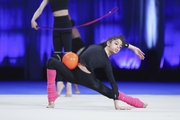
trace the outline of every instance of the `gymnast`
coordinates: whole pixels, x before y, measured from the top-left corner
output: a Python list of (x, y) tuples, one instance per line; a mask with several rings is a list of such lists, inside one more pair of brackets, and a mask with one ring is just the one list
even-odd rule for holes
[[(96, 91), (110, 99), (113, 99), (114, 103), (114, 106), (116, 110), (125, 110), (130, 108), (124, 108), (119, 106), (118, 103), (119, 100), (137, 108), (146, 108), (147, 106), (148, 105), (137, 98), (134, 98), (123, 93), (122, 91), (118, 90), (118, 87), (114, 78), (111, 64), (109, 58), (111, 55), (116, 54), (120, 51), (122, 47), (128, 48), (134, 52), (141, 60), (144, 60), (144, 53), (137, 47), (133, 45), (126, 43), (123, 36), (119, 35), (120, 36), (112, 36), (108, 38), (105, 42), (98, 44), (90, 45), (87, 49), (83, 51), (79, 57), (79, 60), (78, 65), (75, 69), (71, 70), (68, 69), (63, 63), (52, 57), (52, 58), (48, 59), (47, 64), (47, 86), (48, 100), (48, 104), (47, 108), (54, 108), (55, 106), (55, 101), (58, 97), (58, 95), (56, 91), (55, 79), (56, 73), (57, 72), (66, 80), (71, 83), (78, 84), (86, 87)], [(94, 69), (96, 69), (97, 68), (103, 68), (109, 81), (112, 88), (108, 87), (95, 77)]]
[[(81, 36), (78, 30), (75, 26), (75, 21), (69, 16), (72, 26), (72, 52), (78, 54), (76, 55), (80, 55), (83, 50), (85, 49), (85, 45), (82, 40)], [(62, 81), (57, 81), (57, 91), (60, 96), (62, 89), (61, 89), (62, 87), (60, 86), (64, 85)], [(79, 88), (77, 84), (74, 84), (75, 92), (75, 94), (80, 94), (80, 92)], [(67, 92), (65, 96), (67, 96), (68, 93)]]
[[(69, 0), (43, 0), (38, 8), (35, 12), (31, 20), (31, 27), (37, 30), (40, 28), (37, 23), (36, 21), (42, 13), (45, 7), (50, 3), (52, 9), (52, 13), (54, 18), (54, 28), (71, 28), (72, 26), (69, 16), (68, 8)], [(62, 57), (65, 53), (73, 51), (72, 50), (72, 29), (68, 29), (66, 30), (53, 30), (53, 42), (54, 50), (53, 57), (60, 61)], [(57, 90), (59, 95), (64, 88), (63, 79), (61, 75), (57, 73), (56, 80), (58, 81), (57, 84)], [(67, 82), (66, 87), (66, 95), (67, 97), (71, 97), (72, 95), (72, 87), (71, 83)], [(64, 47), (64, 52), (62, 52), (63, 50)]]

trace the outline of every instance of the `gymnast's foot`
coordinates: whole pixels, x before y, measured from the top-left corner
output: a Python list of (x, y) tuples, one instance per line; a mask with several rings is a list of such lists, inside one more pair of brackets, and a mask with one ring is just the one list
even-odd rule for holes
[(79, 95), (80, 93), (81, 95), (80, 91), (75, 91), (75, 94)]
[(56, 95), (52, 98), (49, 100), (53, 102), (49, 102), (47, 108), (54, 108), (55, 106), (54, 101), (55, 103), (55, 101), (59, 96), (56, 92)]
[(72, 97), (72, 93), (66, 92), (65, 97)]
[(54, 102), (49, 102), (47, 108), (54, 108), (55, 106)]
[(143, 108), (145, 108), (149, 105), (147, 103), (144, 103)]

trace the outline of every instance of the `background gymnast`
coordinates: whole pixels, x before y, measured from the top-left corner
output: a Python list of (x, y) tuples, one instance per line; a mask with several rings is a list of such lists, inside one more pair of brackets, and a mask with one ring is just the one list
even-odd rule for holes
[[(69, 16), (72, 26), (72, 52), (77, 53), (75, 54), (80, 55), (83, 50), (85, 49), (85, 45), (82, 40), (81, 36), (78, 30), (75, 26), (75, 21)], [(79, 88), (77, 84), (74, 84), (75, 90), (75, 94), (80, 94), (80, 92)], [(61, 83), (59, 84), (57, 84), (57, 90), (58, 93), (61, 93), (62, 89), (58, 89), (58, 88), (62, 88), (59, 86), (58, 85), (61, 85)], [(59, 82), (58, 80), (57, 83)]]
[[(52, 11), (54, 18), (54, 28), (71, 28), (72, 26), (71, 22), (69, 18), (68, 6), (69, 0), (43, 0), (40, 5), (38, 9), (35, 12), (31, 20), (31, 25), (34, 29), (38, 30), (38, 25), (36, 21), (37, 19), (41, 14), (48, 3), (50, 3), (52, 10)], [(66, 53), (71, 51), (72, 43), (72, 30), (70, 29), (66, 30), (53, 30), (53, 42), (54, 50), (53, 57), (60, 61), (61, 61), (62, 56)], [(58, 81), (57, 86), (57, 90), (59, 95), (64, 88), (63, 79), (61, 75), (57, 72), (56, 80)], [(66, 95), (67, 97), (71, 97), (72, 95), (72, 88), (71, 83), (67, 82), (66, 87)], [(63, 50), (64, 47), (64, 53), (62, 52)]]

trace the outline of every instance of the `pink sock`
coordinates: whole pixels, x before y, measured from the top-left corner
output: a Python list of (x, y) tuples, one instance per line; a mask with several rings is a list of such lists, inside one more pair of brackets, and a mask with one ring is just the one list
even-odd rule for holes
[(118, 99), (125, 102), (130, 105), (138, 108), (143, 108), (144, 104), (144, 103), (137, 98), (134, 98), (125, 94), (121, 92), (119, 92), (119, 95)]
[(56, 74), (56, 70), (53, 70), (47, 69), (47, 86), (48, 100), (50, 102), (54, 102), (58, 96), (57, 92), (56, 91), (56, 86), (55, 82)]

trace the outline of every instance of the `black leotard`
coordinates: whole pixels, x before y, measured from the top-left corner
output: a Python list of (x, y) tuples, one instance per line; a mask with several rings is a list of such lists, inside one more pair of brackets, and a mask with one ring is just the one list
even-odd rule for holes
[(118, 88), (114, 77), (111, 64), (109, 59), (105, 51), (103, 46), (99, 44), (95, 45), (92, 45), (90, 46), (80, 55), (79, 60), (80, 63), (86, 66), (89, 71), (93, 74), (94, 74), (94, 70), (97, 68), (103, 68), (105, 71), (107, 77), (110, 82), (111, 85), (114, 93), (116, 99), (116, 97), (118, 92)]
[(51, 5), (53, 13), (55, 11), (66, 9), (68, 9), (68, 1), (70, 0), (49, 0), (49, 1)]

